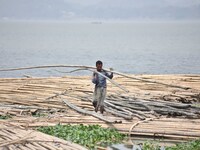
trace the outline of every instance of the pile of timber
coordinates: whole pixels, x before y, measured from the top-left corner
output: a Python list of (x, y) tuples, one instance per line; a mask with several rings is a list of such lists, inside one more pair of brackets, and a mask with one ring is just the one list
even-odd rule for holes
[(27, 130), (23, 128), (19, 128), (19, 127), (8, 124), (6, 125), (2, 125), (1, 123), (0, 128), (0, 149), (5, 150), (48, 150), (68, 150), (66, 149), (75, 150), (85, 150), (87, 149), (77, 144), (67, 141), (48, 135), (45, 134), (34, 130)]
[(105, 103), (105, 107), (106, 111), (104, 115), (95, 112), (92, 103), (94, 86), (91, 82), (91, 77), (85, 76), (68, 76), (60, 77), (38, 78), (4, 78), (0, 79), (0, 116), (9, 115), (12, 117), (5, 121), (22, 127), (31, 128), (40, 126), (55, 125), (59, 123), (66, 124), (70, 123), (75, 124), (79, 123), (86, 124), (99, 124), (105, 127), (115, 127), (120, 131), (132, 135), (136, 135), (159, 136), (171, 138), (184, 139), (196, 138), (200, 137), (198, 133), (200, 129), (198, 125), (200, 122), (200, 75), (127, 75), (116, 72), (113, 72), (116, 74), (113, 80), (108, 85), (107, 97)]

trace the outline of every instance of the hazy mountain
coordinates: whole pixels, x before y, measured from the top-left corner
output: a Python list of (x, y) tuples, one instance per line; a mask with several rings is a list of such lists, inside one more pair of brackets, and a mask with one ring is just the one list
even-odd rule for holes
[(146, 19), (191, 19), (200, 20), (200, 0), (0, 0), (0, 19), (17, 19), (40, 20), (64, 20), (87, 19), (114, 19), (112, 20), (119, 19), (123, 20)]
[(62, 19), (69, 18), (73, 16), (72, 10), (77, 12), (79, 11), (78, 9), (80, 6), (78, 4), (74, 5), (63, 0), (56, 0), (58, 1), (52, 0), (0, 0), (0, 16), (1, 18), (18, 19)]

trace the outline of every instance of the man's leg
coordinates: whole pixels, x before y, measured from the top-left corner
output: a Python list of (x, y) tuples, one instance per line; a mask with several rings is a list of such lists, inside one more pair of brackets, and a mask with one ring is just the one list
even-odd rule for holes
[(97, 89), (96, 85), (94, 90), (93, 97), (93, 105), (95, 109), (97, 105)]
[(106, 95), (107, 89), (106, 88), (102, 88), (101, 99), (100, 103), (101, 101), (100, 106), (100, 111), (103, 115), (104, 110), (105, 112), (104, 105), (104, 100), (106, 99)]
[(96, 90), (96, 103), (97, 101), (95, 109), (96, 113), (97, 112), (99, 108), (101, 102), (101, 98), (102, 92), (101, 87), (97, 87)]

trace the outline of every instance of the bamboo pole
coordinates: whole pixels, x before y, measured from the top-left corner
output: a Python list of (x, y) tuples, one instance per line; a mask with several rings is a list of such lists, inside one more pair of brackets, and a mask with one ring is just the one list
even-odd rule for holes
[(70, 103), (66, 100), (63, 100), (64, 103), (69, 107), (80, 113), (88, 115), (94, 116), (94, 117), (109, 123), (115, 123), (118, 121), (113, 121), (109, 119), (104, 118), (106, 117), (101, 116), (96, 113), (89, 111), (85, 110), (74, 105)]
[(96, 69), (96, 67), (89, 66), (79, 65), (44, 65), (42, 66), (35, 66), (27, 67), (13, 68), (4, 69), (0, 69), (0, 71), (11, 71), (24, 70), (37, 69), (52, 68), (77, 68), (92, 69)]
[(129, 130), (129, 138), (133, 129), (134, 128), (138, 125), (144, 122), (152, 121), (154, 119), (152, 118), (148, 118), (142, 121), (139, 121), (132, 125), (130, 129)]
[(84, 68), (86, 69), (79, 69), (73, 70), (69, 72), (64, 72), (56, 70), (57, 71), (61, 73), (71, 73), (77, 71), (83, 70), (87, 70), (93, 72), (94, 72), (107, 79), (108, 80), (117, 87), (121, 89), (127, 93), (130, 92), (128, 90), (120, 85), (109, 78), (101, 73), (95, 70), (92, 70), (88, 68)]
[[(0, 73), (2, 71), (12, 71), (21, 70), (36, 69), (52, 68), (74, 68), (89, 69), (96, 69), (96, 67), (89, 66), (79, 65), (45, 65), (41, 66), (36, 66), (28, 67), (12, 68), (4, 69), (0, 69)], [(153, 83), (155, 84), (159, 84), (171, 87), (180, 88), (186, 90), (191, 89), (188, 87), (184, 87), (170, 84), (166, 84), (161, 82), (150, 80), (148, 80), (140, 78), (133, 77), (129, 75), (115, 71), (111, 71), (108, 69), (104, 69), (105, 71), (114, 73), (121, 76), (132, 79), (139, 80), (145, 82)]]
[[(107, 79), (113, 84), (124, 91), (128, 93), (129, 91), (125, 88), (121, 86), (106, 76), (99, 72), (95, 70), (94, 72), (102, 76)], [(89, 70), (93, 72), (93, 70), (87, 69)]]
[(12, 140), (6, 142), (0, 143), (0, 147), (1, 147), (13, 144), (18, 144), (16, 143), (29, 139), (34, 137), (29, 135), (33, 132), (33, 131), (29, 133), (25, 136), (24, 137), (13, 140)]

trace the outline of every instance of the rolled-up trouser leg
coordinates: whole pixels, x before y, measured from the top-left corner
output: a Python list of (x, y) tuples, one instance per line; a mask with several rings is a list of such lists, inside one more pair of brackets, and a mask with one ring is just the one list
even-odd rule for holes
[(93, 104), (94, 108), (96, 108), (98, 100), (97, 99), (97, 87), (95, 87), (93, 95)]
[(95, 108), (96, 113), (97, 112), (100, 104), (101, 94), (101, 87), (95, 87), (94, 94), (93, 105)]
[(104, 101), (106, 97), (106, 88), (102, 88), (101, 94), (100, 105), (99, 104), (100, 108), (100, 111), (103, 115), (104, 109)]
[(104, 107), (104, 100), (106, 96), (106, 88), (100, 87), (95, 87), (94, 95), (93, 104), (94, 108), (95, 106), (95, 111), (97, 112), (100, 106), (101, 109), (102, 108)]
[(96, 113), (97, 112), (101, 103), (102, 92), (102, 88), (101, 87), (97, 87), (96, 90), (96, 95), (97, 105), (95, 109)]
[(104, 104), (104, 101), (106, 97), (106, 88), (101, 88), (101, 94), (99, 106), (101, 107), (102, 106), (103, 108)]

